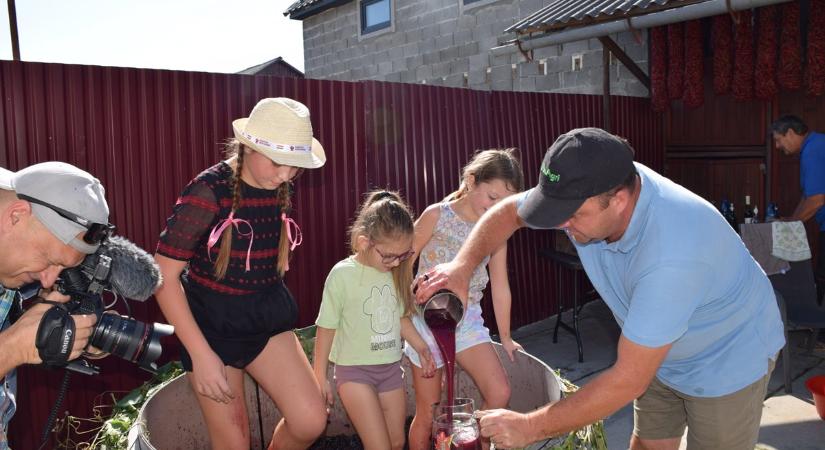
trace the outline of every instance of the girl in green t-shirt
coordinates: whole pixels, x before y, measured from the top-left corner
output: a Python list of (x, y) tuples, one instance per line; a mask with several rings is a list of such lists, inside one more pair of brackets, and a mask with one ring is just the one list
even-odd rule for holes
[(326, 279), (317, 325), (313, 369), (328, 406), (333, 404), (333, 395), (327, 376), (328, 360), (334, 363), (334, 380), (344, 407), (366, 450), (402, 449), (405, 442), (404, 428), (406, 413), (404, 383), (404, 372), (401, 366), (402, 338), (422, 355), (424, 376), (433, 376), (435, 367), (429, 348), (409, 319), (415, 307), (410, 288), (412, 277), (411, 263), (413, 236), (413, 217), (408, 207), (395, 192), (375, 191), (369, 193), (351, 229), (350, 236), (352, 255), (334, 266)]

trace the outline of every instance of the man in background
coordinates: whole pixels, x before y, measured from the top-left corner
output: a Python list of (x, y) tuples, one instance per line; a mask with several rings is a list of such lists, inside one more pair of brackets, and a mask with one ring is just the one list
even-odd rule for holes
[(798, 220), (804, 223), (814, 217), (819, 225), (818, 248), (818, 259), (815, 271), (817, 286), (817, 298), (821, 300), (825, 291), (825, 207), (825, 140), (825, 134), (810, 131), (808, 127), (799, 117), (792, 115), (784, 115), (771, 124), (771, 130), (776, 147), (787, 156), (800, 154), (800, 180), (802, 196), (792, 215), (786, 220)]

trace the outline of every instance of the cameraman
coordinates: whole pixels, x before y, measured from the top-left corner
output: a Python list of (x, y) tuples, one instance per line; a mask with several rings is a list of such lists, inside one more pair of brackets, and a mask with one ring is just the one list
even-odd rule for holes
[[(47, 162), (28, 167), (15, 173), (0, 167), (0, 324), (0, 376), (3, 380), (0, 389), (0, 450), (8, 449), (7, 435), (8, 423), (15, 411), (16, 395), (16, 367), (25, 364), (37, 364), (42, 362), (38, 349), (35, 344), (38, 328), (43, 316), (53, 305), (41, 303), (28, 309), (14, 324), (10, 324), (9, 313), (17, 294), (15, 289), (38, 280), (44, 288), (40, 295), (47, 301), (64, 303), (70, 298), (51, 289), (62, 269), (79, 265), (86, 255), (94, 253), (112, 230), (108, 222), (109, 212), (103, 187), (99, 181), (86, 172), (63, 162)], [(94, 315), (72, 315), (75, 326), (74, 341), (69, 359), (79, 358), (86, 346), (96, 320)]]

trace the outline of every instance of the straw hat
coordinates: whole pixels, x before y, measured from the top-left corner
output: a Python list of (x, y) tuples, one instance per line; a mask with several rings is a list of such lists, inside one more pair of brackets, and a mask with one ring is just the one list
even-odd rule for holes
[(279, 164), (305, 168), (317, 168), (323, 166), (326, 160), (322, 145), (313, 136), (309, 110), (304, 104), (288, 98), (266, 98), (259, 101), (247, 118), (241, 118), (233, 121), (234, 136), (245, 145), (263, 154), (273, 161)]

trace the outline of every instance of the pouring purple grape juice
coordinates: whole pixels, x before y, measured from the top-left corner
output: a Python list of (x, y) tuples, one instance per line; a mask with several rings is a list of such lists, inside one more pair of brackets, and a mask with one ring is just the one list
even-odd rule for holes
[(473, 416), (473, 408), (469, 402), (469, 408), (459, 408), (455, 401), (455, 361), (456, 347), (455, 334), (457, 325), (463, 315), (463, 305), (456, 295), (447, 290), (441, 290), (431, 297), (424, 308), (424, 320), (432, 333), (440, 350), (444, 361), (447, 389), (447, 396), (446, 403), (436, 407), (432, 437), (435, 450), (480, 450), (479, 434), (477, 425)]
[(464, 306), (460, 299), (451, 291), (443, 289), (435, 293), (425, 304), (423, 310), (424, 320), (432, 333), (441, 352), (445, 364), (447, 388), (447, 405), (452, 406), (454, 402), (454, 377), (456, 346), (455, 333), (458, 322), (462, 319), (464, 312)]
[(445, 365), (447, 385), (447, 400), (449, 405), (454, 404), (454, 379), (455, 357), (455, 330), (457, 324), (446, 309), (432, 309), (424, 311), (424, 319), (431, 331), (441, 352)]

